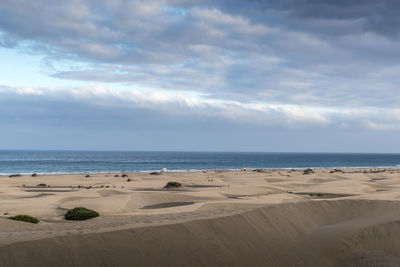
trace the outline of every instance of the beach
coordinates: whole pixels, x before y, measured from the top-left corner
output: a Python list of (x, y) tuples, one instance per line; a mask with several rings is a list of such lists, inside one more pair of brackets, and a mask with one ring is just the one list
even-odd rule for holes
[[(354, 169), (270, 170), (264, 169), (233, 171), (217, 171), (136, 173), (51, 175), (0, 177), (0, 266), (238, 266), (398, 266), (400, 262), (400, 169), (395, 168), (367, 169)], [(97, 211), (101, 216), (85, 221), (65, 221), (64, 216), (67, 210), (75, 207), (85, 207)], [(8, 217), (20, 214), (32, 215), (41, 221), (37, 224), (9, 220)], [(181, 186), (164, 187), (169, 182), (178, 182)]]

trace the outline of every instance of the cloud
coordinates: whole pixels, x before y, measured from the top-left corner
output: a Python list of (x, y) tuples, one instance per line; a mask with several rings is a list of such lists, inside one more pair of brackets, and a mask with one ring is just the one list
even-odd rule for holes
[[(400, 18), (396, 15), (400, 8), (398, 1), (392, 0), (379, 1), (379, 2), (371, 0), (365, 1), (360, 0), (352, 1), (322, 1), (302, 0), (300, 1), (286, 1), (280, 5), (280, 8), (289, 12), (290, 16), (297, 17), (295, 18), (310, 20), (316, 22), (334, 20), (332, 21), (347, 23), (351, 30), (375, 32), (381, 34), (393, 36), (397, 36), (399, 32)], [(337, 25), (338, 27), (343, 29), (343, 33), (349, 32), (349, 31)]]
[(189, 96), (183, 93), (174, 93), (158, 91), (117, 90), (102, 86), (92, 87), (57, 88), (8, 87), (0, 86), (0, 140), (4, 140), (2, 148), (7, 149), (78, 149), (173, 150), (252, 151), (342, 151), (384, 152), (395, 151), (399, 144), (397, 132), (400, 128), (400, 109), (379, 108), (334, 110), (285, 105), (245, 103), (234, 101), (223, 101)]
[[(2, 120), (12, 121), (37, 120), (43, 123), (62, 123), (100, 126), (104, 121), (117, 127), (141, 124), (147, 129), (167, 129), (170, 122), (184, 129), (187, 124), (201, 131), (194, 121), (203, 123), (210, 129), (225, 129), (243, 124), (262, 130), (299, 129), (339, 129), (359, 131), (395, 131), (399, 126), (398, 105), (400, 98), (398, 91), (400, 64), (399, 5), (395, 0), (375, 1), (324, 1), (303, 0), (271, 1), (217, 0), (107, 1), (80, 0), (52, 1), (4, 0), (0, 6), (0, 46), (30, 55), (42, 55), (44, 63), (39, 71), (64, 83), (65, 87), (16, 87), (11, 84), (0, 89), (2, 107), (0, 109), (6, 115)], [(69, 80), (82, 82), (82, 86), (68, 87)], [(89, 82), (95, 86), (85, 86)]]
[(257, 128), (274, 127), (285, 129), (299, 129), (321, 127), (364, 128), (375, 129), (400, 128), (400, 109), (373, 108), (366, 110), (351, 109), (335, 110), (285, 105), (242, 103), (235, 101), (221, 101), (188, 96), (184, 94), (170, 93), (158, 91), (145, 92), (137, 90), (114, 90), (107, 87), (55, 88), (14, 88), (2, 86), (0, 91), (3, 119), (25, 121), (39, 120), (44, 122), (61, 121), (74, 121), (83, 125), (89, 122), (99, 122), (100, 127), (104, 123), (128, 126), (131, 121), (154, 121), (154, 117), (160, 119), (156, 122), (164, 126), (172, 120), (179, 123), (183, 127), (189, 121), (198, 120), (212, 124), (218, 122), (224, 125), (245, 125)]
[[(0, 91), (3, 114), (9, 114), (14, 118), (22, 121), (36, 117), (41, 120), (56, 118), (60, 120), (75, 120), (85, 123), (85, 119), (102, 120), (112, 120), (114, 115), (118, 113), (118, 120), (123, 121), (136, 120), (136, 111), (141, 110), (141, 112), (148, 111), (159, 116), (173, 117), (175, 120), (197, 118), (221, 121), (234, 124), (263, 125), (279, 124), (281, 120), (289, 120), (300, 123), (323, 123), (327, 122), (321, 115), (315, 114), (310, 110), (297, 107), (293, 108), (288, 107), (284, 108), (264, 105), (243, 104), (235, 101), (223, 102), (214, 100), (194, 98), (181, 94), (166, 93), (158, 91), (144, 92), (137, 90), (113, 90), (108, 87), (66, 88), (22, 88), (0, 87)], [(27, 107), (23, 109), (15, 109), (15, 105)], [(72, 111), (64, 113), (65, 109)], [(85, 111), (80, 113), (79, 108)], [(99, 115), (98, 110), (103, 110)], [(113, 114), (111, 118), (107, 114)]]
[[(384, 103), (392, 106), (395, 102), (385, 96), (394, 93), (393, 81), (397, 76), (397, 72), (383, 79), (375, 74), (382, 69), (398, 68), (400, 56), (398, 52), (399, 41), (389, 28), (398, 29), (396, 10), (398, 6), (392, 1), (353, 1), (347, 2), (317, 1), (290, 1), (278, 2), (238, 1), (234, 3), (223, 1), (63, 1), (56, 4), (51, 1), (22, 1), (6, 1), (0, 8), (1, 45), (9, 47), (16, 46), (21, 50), (31, 53), (41, 53), (54, 68), (47, 70), (52, 77), (84, 81), (124, 83), (145, 86), (163, 90), (195, 91), (207, 94), (210, 98), (247, 101), (260, 100), (273, 103), (342, 106), (365, 105), (378, 107)], [(305, 95), (311, 96), (307, 104), (295, 101)], [(57, 63), (66, 60), (70, 63), (61, 67)], [(308, 84), (300, 88), (293, 88), (294, 84)], [(86, 67), (77, 68), (83, 62)], [(378, 89), (385, 94), (375, 93)], [(378, 31), (381, 27), (388, 30)]]

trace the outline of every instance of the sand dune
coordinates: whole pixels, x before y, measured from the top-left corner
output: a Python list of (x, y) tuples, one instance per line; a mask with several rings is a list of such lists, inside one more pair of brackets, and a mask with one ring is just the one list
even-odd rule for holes
[[(301, 171), (280, 170), (264, 172), (225, 172), (167, 173), (156, 177), (145, 174), (129, 174), (133, 181), (97, 174), (87, 179), (80, 175), (6, 178), (0, 179), (0, 239), (0, 266), (212, 266), (400, 266), (400, 188), (398, 181), (400, 170), (394, 169), (386, 172), (360, 171), (349, 170), (342, 173), (331, 173), (327, 170), (319, 170), (304, 176)], [(66, 210), (76, 206), (85, 206), (99, 211), (101, 217), (81, 222), (67, 222), (62, 218)], [(24, 213), (39, 217), (41, 222), (36, 225), (8, 220), (7, 216)], [(180, 181), (184, 187), (179, 191), (162, 189), (167, 181)], [(40, 182), (50, 184), (49, 188), (39, 188), (40, 193), (27, 192), (28, 185), (33, 187)], [(70, 188), (56, 193), (54, 188)]]
[(328, 201), (320, 201), (282, 204), (257, 208), (244, 213), (217, 218), (198, 220), (182, 223), (101, 233), (66, 236), (27, 242), (14, 243), (0, 248), (0, 259), (4, 266), (160, 266), (392, 266), (397, 266), (400, 261), (400, 203), (392, 201), (343, 200)]

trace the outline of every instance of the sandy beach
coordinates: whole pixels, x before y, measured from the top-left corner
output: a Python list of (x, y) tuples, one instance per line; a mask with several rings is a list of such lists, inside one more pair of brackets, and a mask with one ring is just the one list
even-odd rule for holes
[[(0, 266), (268, 266), (398, 266), (400, 262), (400, 169), (318, 169), (309, 173), (299, 170), (208, 171), (153, 174), (146, 173), (128, 174), (126, 178), (119, 174), (61, 175), (40, 175), (34, 176), (0, 177)], [(67, 210), (76, 207), (87, 207), (100, 213), (99, 217), (85, 221), (66, 221), (63, 216)], [(27, 214), (41, 219), (39, 225), (9, 220), (9, 216)], [(182, 187), (165, 189), (165, 185), (171, 181), (182, 183)]]

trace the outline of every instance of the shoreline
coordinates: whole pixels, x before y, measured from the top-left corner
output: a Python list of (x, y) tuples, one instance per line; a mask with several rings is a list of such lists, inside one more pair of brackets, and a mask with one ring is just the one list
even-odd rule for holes
[(395, 170), (400, 169), (400, 166), (368, 166), (354, 167), (350, 166), (342, 167), (298, 167), (276, 168), (256, 168), (246, 167), (234, 169), (199, 169), (177, 170), (170, 170), (162, 171), (159, 169), (155, 170), (133, 171), (121, 171), (99, 172), (56, 172), (52, 173), (30, 172), (29, 173), (21, 172), (0, 173), (0, 177), (4, 177), (12, 175), (29, 176), (33, 174), (41, 175), (46, 176), (53, 175), (84, 175), (88, 174), (91, 175), (102, 174), (106, 175), (123, 174), (148, 174), (153, 172), (174, 173), (184, 173), (189, 172), (193, 173), (206, 171), (207, 172), (219, 171), (226, 172), (239, 172), (248, 171), (248, 172), (260, 170), (267, 171), (274, 171), (303, 170), (310, 169), (323, 171), (328, 170), (340, 169), (349, 170), (353, 169), (356, 170), (371, 170), (369, 169), (383, 170), (387, 169), (388, 170), (392, 169)]

